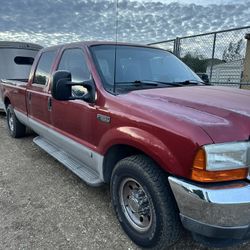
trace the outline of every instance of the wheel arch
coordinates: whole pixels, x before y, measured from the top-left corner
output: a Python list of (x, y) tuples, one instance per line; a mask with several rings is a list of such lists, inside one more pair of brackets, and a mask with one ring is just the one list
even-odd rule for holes
[(170, 173), (173, 172), (171, 166), (176, 166), (177, 162), (174, 156), (167, 147), (162, 141), (146, 131), (140, 129), (134, 128), (127, 128), (122, 130), (114, 130), (110, 132), (115, 140), (108, 141), (108, 136), (104, 134), (104, 136), (108, 142), (104, 147), (104, 138), (102, 143), (104, 152), (103, 169), (103, 177), (105, 182), (109, 183), (111, 176), (113, 170), (117, 162), (129, 156), (138, 154), (142, 154), (150, 158), (161, 168), (166, 172)]
[(116, 164), (121, 160), (132, 155), (137, 154), (144, 154), (142, 151), (137, 148), (127, 144), (115, 144), (117, 145), (113, 145), (109, 148), (104, 156), (103, 167), (103, 177), (105, 182), (108, 184), (111, 178), (112, 172)]

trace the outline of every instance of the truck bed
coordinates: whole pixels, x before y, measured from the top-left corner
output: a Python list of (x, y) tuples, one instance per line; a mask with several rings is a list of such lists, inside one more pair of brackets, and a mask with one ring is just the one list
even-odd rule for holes
[(22, 86), (27, 84), (28, 80), (29, 79), (2, 79), (0, 83), (5, 84), (16, 86)]
[(10, 96), (12, 96), (12, 103), (15, 107), (19, 107), (19, 109), (25, 113), (26, 113), (26, 101), (25, 96), (26, 90), (26, 86), (28, 83), (28, 79), (2, 79), (0, 82), (0, 111), (4, 111), (5, 110), (4, 101), (2, 97), (3, 96), (5, 96), (7, 98)]

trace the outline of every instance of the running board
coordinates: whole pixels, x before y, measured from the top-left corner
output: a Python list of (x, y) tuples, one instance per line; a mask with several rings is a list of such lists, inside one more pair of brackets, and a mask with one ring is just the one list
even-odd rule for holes
[(44, 138), (40, 136), (39, 136), (35, 138), (34, 137), (33, 142), (64, 165), (89, 185), (94, 186), (99, 186), (104, 183), (102, 181), (98, 176), (98, 173), (86, 165), (82, 163), (75, 159), (70, 155)]

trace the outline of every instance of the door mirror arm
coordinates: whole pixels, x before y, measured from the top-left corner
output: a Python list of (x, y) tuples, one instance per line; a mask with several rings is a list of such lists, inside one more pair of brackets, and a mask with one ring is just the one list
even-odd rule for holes
[(87, 89), (88, 91), (88, 93), (81, 97), (75, 97), (71, 96), (70, 99), (71, 100), (83, 100), (90, 103), (94, 103), (95, 101), (95, 95), (96, 91), (94, 83), (92, 79), (90, 79), (88, 80), (83, 82), (79, 82), (75, 83), (76, 82), (67, 81), (67, 83), (66, 84), (70, 86), (70, 89), (73, 86), (81, 86)]

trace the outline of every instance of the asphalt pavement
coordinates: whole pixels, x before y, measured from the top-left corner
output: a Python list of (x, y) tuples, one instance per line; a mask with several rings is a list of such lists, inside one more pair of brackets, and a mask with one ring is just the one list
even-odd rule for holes
[[(109, 186), (97, 188), (89, 187), (79, 178), (37, 146), (32, 141), (36, 135), (32, 133), (21, 139), (13, 139), (8, 135), (5, 116), (0, 113), (0, 249), (96, 249), (127, 249), (134, 250), (139, 248), (132, 243), (123, 231), (120, 226), (113, 211), (110, 200)], [(189, 233), (184, 233), (180, 241), (169, 249), (200, 249), (198, 250), (213, 249), (194, 242)], [(227, 248), (231, 250), (234, 249), (246, 250), (250, 249), (250, 243), (245, 243), (238, 246)]]

